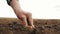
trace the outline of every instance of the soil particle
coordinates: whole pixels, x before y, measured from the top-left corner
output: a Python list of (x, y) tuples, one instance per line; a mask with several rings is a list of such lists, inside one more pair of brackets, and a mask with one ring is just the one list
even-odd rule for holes
[(52, 20), (54, 19), (50, 20), (46, 20), (44, 19), (45, 20), (39, 19), (34, 19), (34, 22), (35, 28), (33, 28), (31, 29), (23, 26), (21, 21), (19, 19), (13, 18), (0, 18), (0, 34), (60, 34), (60, 20), (54, 20), (56, 19)]

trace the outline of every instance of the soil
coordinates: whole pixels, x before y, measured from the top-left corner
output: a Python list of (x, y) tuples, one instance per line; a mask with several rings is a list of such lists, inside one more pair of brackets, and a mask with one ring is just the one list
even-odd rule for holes
[(33, 19), (34, 21), (35, 28), (30, 29), (30, 28), (25, 27), (22, 25), (22, 21), (16, 18), (0, 18), (0, 34), (60, 34), (60, 20), (58, 19)]

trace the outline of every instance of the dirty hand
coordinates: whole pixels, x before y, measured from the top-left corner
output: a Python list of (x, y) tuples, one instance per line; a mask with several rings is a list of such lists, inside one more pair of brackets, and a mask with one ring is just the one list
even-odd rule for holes
[(34, 27), (33, 23), (32, 14), (28, 12), (23, 11), (20, 6), (18, 1), (16, 0), (7, 0), (8, 5), (10, 5), (13, 9), (18, 18), (21, 19), (24, 26), (32, 28), (33, 27)]
[(22, 20), (23, 25), (24, 25), (31, 28), (34, 27), (33, 23), (32, 14), (28, 12), (23, 12), (23, 11), (19, 13), (21, 13), (23, 14), (19, 14), (17, 17)]

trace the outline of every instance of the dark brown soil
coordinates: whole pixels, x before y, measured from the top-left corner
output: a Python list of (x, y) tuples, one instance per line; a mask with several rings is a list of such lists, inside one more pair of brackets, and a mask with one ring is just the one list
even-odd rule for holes
[(20, 20), (16, 18), (0, 18), (0, 34), (60, 34), (60, 20), (58, 19), (34, 19), (34, 22), (35, 28), (29, 29), (31, 28), (27, 28), (23, 26), (21, 20)]

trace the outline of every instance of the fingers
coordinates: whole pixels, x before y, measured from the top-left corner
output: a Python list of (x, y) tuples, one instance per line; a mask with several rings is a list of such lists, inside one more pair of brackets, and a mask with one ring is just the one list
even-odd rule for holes
[(33, 23), (32, 14), (31, 13), (27, 13), (26, 16), (27, 16), (27, 20), (28, 24), (31, 28), (34, 27)]
[(33, 22), (32, 15), (31, 13), (24, 13), (26, 14), (22, 13), (24, 14), (19, 13), (21, 14), (17, 15), (18, 18), (22, 20), (23, 25), (27, 27), (34, 28)]
[(29, 26), (32, 26), (33, 22), (32, 17), (30, 13), (28, 13), (27, 16), (27, 21)]
[(18, 18), (21, 19), (24, 26), (28, 26), (27, 22), (26, 17), (25, 15), (21, 15), (21, 17), (19, 14)]
[(26, 17), (22, 17), (22, 22), (24, 26), (28, 26), (27, 22)]

